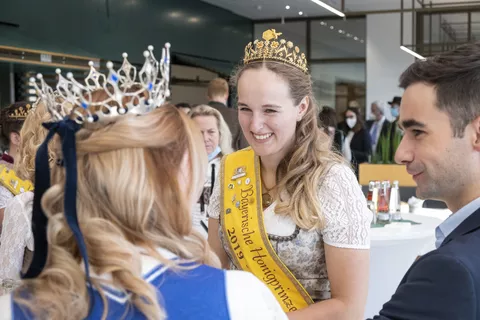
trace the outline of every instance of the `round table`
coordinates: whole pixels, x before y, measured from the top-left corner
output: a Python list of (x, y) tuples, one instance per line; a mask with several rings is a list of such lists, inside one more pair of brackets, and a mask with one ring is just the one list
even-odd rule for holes
[[(369, 290), (365, 312), (365, 318), (370, 318), (377, 314), (381, 309), (384, 303), (390, 300), (401, 280), (418, 255), (423, 254), (435, 248), (435, 229), (444, 219), (443, 214), (438, 218), (432, 216), (422, 215), (422, 209), (418, 209), (415, 214), (403, 213), (402, 215), (403, 219), (418, 222), (421, 224), (407, 226), (402, 223), (395, 224), (380, 228), (371, 228), (371, 235), (370, 268)], [(433, 210), (428, 208), (429, 212)]]

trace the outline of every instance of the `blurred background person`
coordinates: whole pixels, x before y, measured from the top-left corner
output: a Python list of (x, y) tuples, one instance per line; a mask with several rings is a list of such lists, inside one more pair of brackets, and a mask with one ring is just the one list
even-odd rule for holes
[(377, 145), (382, 142), (381, 137), (387, 137), (389, 132), (391, 129), (391, 122), (386, 119), (385, 115), (385, 111), (389, 108), (384, 101), (376, 101), (371, 104), (371, 113), (374, 119), (366, 121), (366, 127), (369, 132), (371, 141), (372, 149), (372, 154), (376, 154), (375, 153), (377, 149)]
[[(32, 231), (33, 184), (35, 183), (35, 157), (39, 147), (46, 137), (48, 132), (41, 124), (53, 120), (43, 101), (39, 101), (28, 115), (20, 132), (20, 141), (17, 160), (15, 163), (14, 169), (19, 179), (17, 183), (25, 188), (24, 192), (12, 193), (15, 195), (7, 204), (4, 211), (4, 220), (2, 226), (2, 232), (0, 238), (0, 280), (4, 279), (16, 281), (20, 280), (20, 271), (25, 272), (31, 261), (34, 248), (34, 241)], [(53, 165), (54, 155), (51, 149), (55, 143), (55, 139), (49, 146), (50, 160), (50, 165)]]
[(351, 150), (352, 157), (351, 162), (355, 170), (358, 179), (358, 165), (369, 161), (369, 157), (371, 154), (371, 145), (370, 136), (368, 131), (365, 127), (358, 108), (354, 108), (348, 107), (344, 114), (345, 122), (348, 129), (346, 133), (345, 143), (349, 145)]
[(336, 112), (334, 109), (327, 106), (323, 106), (319, 114), (319, 124), (323, 129), (326, 134), (329, 135), (332, 141), (332, 147), (336, 151), (340, 153), (350, 162), (351, 160), (351, 152), (349, 144), (345, 144), (345, 136), (342, 130), (337, 129)]
[(219, 111), (207, 105), (200, 105), (192, 109), (190, 116), (198, 126), (202, 134), (205, 147), (208, 157), (208, 167), (206, 171), (204, 186), (200, 199), (194, 207), (193, 214), (193, 224), (194, 228), (207, 238), (208, 232), (208, 218), (206, 214), (206, 210), (208, 206), (211, 193), (215, 179), (220, 170), (220, 163), (223, 156), (234, 152), (231, 146), (232, 142), (232, 136), (228, 126)]
[(207, 91), (208, 105), (213, 108), (219, 111), (229, 128), (232, 135), (232, 146), (233, 150), (239, 150), (248, 147), (248, 143), (243, 134), (238, 119), (238, 114), (236, 109), (228, 108), (229, 88), (228, 82), (224, 79), (220, 78), (216, 78), (209, 82)]

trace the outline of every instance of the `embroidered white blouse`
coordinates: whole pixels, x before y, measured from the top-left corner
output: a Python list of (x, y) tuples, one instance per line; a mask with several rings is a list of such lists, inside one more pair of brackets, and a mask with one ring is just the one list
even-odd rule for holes
[[(328, 279), (324, 249), (324, 243), (334, 247), (358, 249), (370, 249), (370, 226), (372, 219), (372, 212), (368, 209), (365, 197), (352, 170), (344, 164), (333, 165), (327, 173), (319, 188), (318, 195), (322, 213), (325, 218), (325, 227), (321, 230), (297, 230), (296, 225), (290, 216), (275, 215), (275, 201), (271, 206), (264, 210), (264, 220), (267, 233), (271, 236), (277, 236), (277, 240), (269, 239), (277, 254), (304, 287), (314, 300), (324, 300), (330, 298), (330, 284)], [(220, 211), (220, 188), (222, 184), (217, 178), (210, 201), (208, 212), (209, 217), (219, 219)], [(220, 228), (220, 238), (227, 253), (230, 257), (228, 246), (223, 239), (222, 228)]]
[(31, 221), (33, 200), (34, 192), (26, 192), (16, 196), (8, 202), (5, 208), (2, 232), (0, 238), (0, 284), (2, 280), (19, 280), (23, 263), (25, 248), (33, 251), (33, 235), (31, 229)]

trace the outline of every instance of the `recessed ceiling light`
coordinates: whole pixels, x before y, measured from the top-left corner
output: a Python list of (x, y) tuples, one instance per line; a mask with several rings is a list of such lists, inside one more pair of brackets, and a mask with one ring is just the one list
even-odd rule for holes
[(330, 30), (331, 28), (333, 31), (334, 27), (335, 26), (330, 26)]
[(427, 59), (414, 51), (406, 47), (402, 46), (400, 46), (400, 50), (401, 49), (406, 52), (412, 55), (417, 58), (422, 60), (426, 60)]
[(354, 40), (358, 40), (358, 37), (354, 37)]
[(171, 18), (178, 18), (182, 16), (182, 13), (178, 11), (173, 11), (168, 14)]
[(337, 15), (341, 17), (345, 17), (345, 15), (344, 13), (337, 10), (322, 1), (318, 0), (310, 0), (313, 2)]
[(319, 23), (323, 26), (327, 24), (323, 21), (322, 21)]
[(300, 10), (298, 14), (300, 15), (303, 15), (303, 12), (301, 11)]
[(288, 5), (287, 4), (285, 8), (288, 10), (290, 9), (290, 6)]
[(362, 40), (360, 40), (361, 43), (365, 43), (364, 42), (363, 38)]
[(191, 23), (197, 23), (201, 20), (197, 17), (190, 17), (187, 21)]
[(260, 5), (258, 5), (257, 8), (257, 10), (262, 10), (262, 6)]
[(348, 33), (347, 32), (347, 37), (352, 37), (352, 35)]

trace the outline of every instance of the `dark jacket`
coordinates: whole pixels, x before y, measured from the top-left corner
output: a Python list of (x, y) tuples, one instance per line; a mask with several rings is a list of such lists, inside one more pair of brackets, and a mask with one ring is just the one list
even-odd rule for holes
[(480, 208), (462, 223), (446, 238), (438, 249), (428, 253), (417, 260), (407, 272), (390, 301), (386, 303), (378, 316), (373, 318), (377, 320), (471, 320), (480, 319)]
[(207, 104), (219, 111), (222, 115), (230, 130), (232, 135), (232, 149), (237, 150), (243, 149), (249, 146), (249, 145), (243, 134), (242, 130), (238, 121), (238, 115), (236, 110), (229, 108), (223, 104), (215, 101), (211, 101)]
[(369, 132), (365, 128), (361, 128), (360, 130), (355, 133), (351, 141), (350, 146), (352, 154), (352, 163), (357, 164), (368, 162), (371, 151), (371, 144)]

